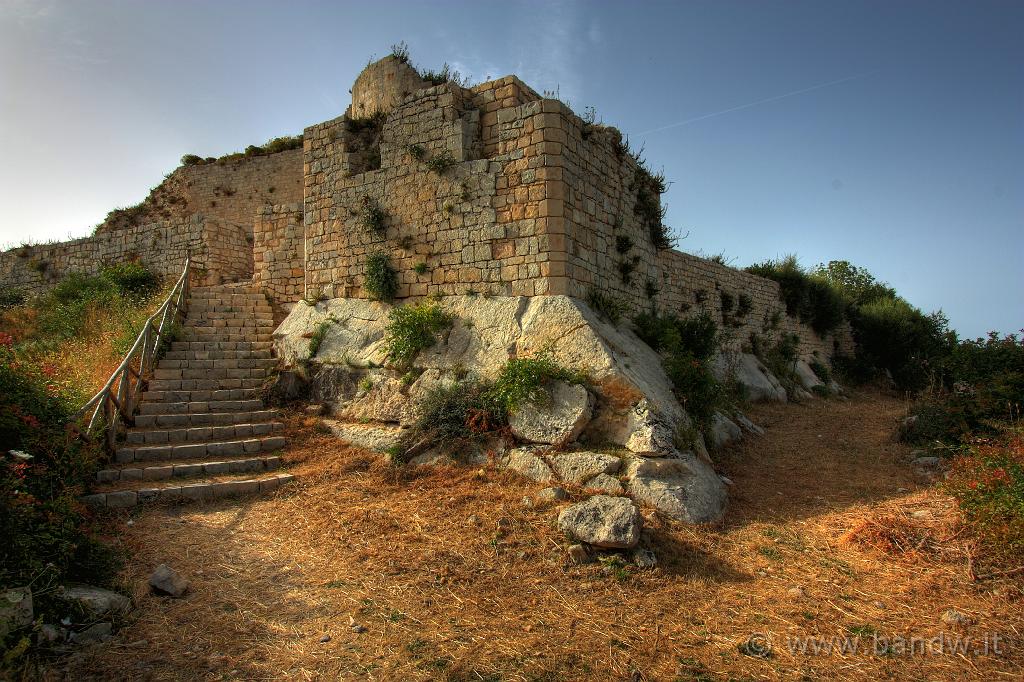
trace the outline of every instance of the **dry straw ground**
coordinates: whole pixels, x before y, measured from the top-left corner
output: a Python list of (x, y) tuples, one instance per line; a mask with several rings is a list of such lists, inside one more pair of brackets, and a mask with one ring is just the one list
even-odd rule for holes
[[(948, 497), (912, 479), (907, 449), (890, 441), (894, 419), (903, 409), (898, 401), (869, 395), (800, 405), (757, 407), (750, 415), (770, 431), (717, 456), (722, 469), (735, 483), (728, 515), (718, 528), (691, 528), (647, 514), (647, 539), (660, 558), (654, 571), (612, 564), (567, 565), (564, 539), (551, 524), (556, 511), (522, 504), (540, 486), (492, 468), (442, 467), (399, 473), (379, 465), (371, 454), (344, 446), (293, 418), (292, 462), (300, 481), (273, 499), (150, 509), (111, 519), (111, 534), (134, 556), (125, 576), (139, 607), (116, 642), (54, 665), (52, 676), (73, 679), (661, 680), (774, 679), (1022, 679), (1024, 638), (1020, 583), (969, 580), (963, 535)], [(875, 654), (875, 641), (939, 636), (997, 636), (1001, 653), (965, 652)], [(167, 562), (193, 581), (189, 597), (173, 601), (148, 594), (144, 580), (159, 562)], [(860, 653), (802, 653), (789, 648), (802, 637), (859, 638)], [(950, 607), (964, 615), (960, 623), (942, 622)]]

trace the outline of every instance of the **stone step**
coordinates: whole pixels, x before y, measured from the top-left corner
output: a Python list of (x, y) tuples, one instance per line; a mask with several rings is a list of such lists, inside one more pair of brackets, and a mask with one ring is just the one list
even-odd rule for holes
[(223, 425), (210, 425), (175, 428), (156, 427), (152, 428), (134, 428), (127, 431), (125, 445), (177, 444), (182, 443), (203, 443), (215, 441), (231, 441), (270, 435), (275, 431), (282, 430), (284, 426), (281, 422), (266, 421), (254, 423), (239, 423)]
[(113, 508), (126, 508), (155, 501), (208, 500), (226, 497), (248, 495), (271, 492), (294, 480), (294, 475), (284, 473), (260, 478), (229, 480), (178, 486), (170, 486), (100, 493), (84, 496), (81, 501), (90, 507)]
[(270, 332), (274, 326), (272, 319), (234, 317), (229, 319), (190, 319), (182, 326), (184, 330), (223, 330), (247, 332), (252, 328), (262, 331)]
[(224, 379), (265, 379), (270, 373), (269, 368), (156, 368), (154, 372), (154, 380), (201, 379), (217, 380)]
[(272, 341), (268, 340), (252, 341), (192, 341), (183, 340), (172, 342), (170, 351), (247, 351), (266, 350), (268, 351), (272, 349)]
[[(150, 390), (143, 393), (140, 412), (144, 414), (155, 414), (176, 413), (173, 408), (167, 409), (169, 405), (181, 403), (203, 403), (204, 407), (184, 411), (208, 412), (227, 411), (241, 411), (260, 408), (252, 407), (253, 403), (257, 403), (262, 407), (259, 389), (247, 389), (197, 390), (154, 391)], [(242, 401), (248, 405), (239, 405)], [(146, 406), (153, 405), (152, 409)], [(205, 407), (209, 403), (209, 408)]]
[(206, 370), (219, 369), (258, 369), (269, 370), (275, 367), (277, 363), (276, 359), (270, 358), (259, 358), (247, 357), (232, 359), (181, 359), (169, 358), (165, 356), (158, 364), (158, 369), (202, 369)]
[(151, 462), (164, 460), (195, 459), (205, 457), (225, 457), (274, 451), (285, 447), (287, 440), (284, 436), (262, 436), (247, 439), (215, 442), (128, 446), (118, 448), (115, 454), (116, 463)]
[(203, 304), (197, 304), (189, 309), (187, 319), (194, 320), (202, 319), (206, 320), (229, 319), (272, 319), (273, 313), (270, 306), (244, 306), (240, 307), (226, 306), (210, 306)]
[(170, 360), (216, 360), (265, 359), (273, 359), (271, 349), (263, 350), (187, 350), (167, 351), (163, 356), (161, 361)]
[(267, 298), (261, 294), (198, 294), (190, 296), (188, 304), (190, 309), (194, 305), (233, 307), (251, 307), (268, 306)]
[(150, 481), (180, 478), (246, 473), (259, 473), (279, 469), (282, 465), (281, 456), (261, 456), (259, 457), (242, 457), (214, 461), (179, 463), (169, 463), (145, 467), (108, 468), (97, 472), (96, 479), (99, 484), (129, 481)]
[(174, 427), (219, 426), (233, 424), (256, 423), (275, 421), (279, 416), (276, 410), (264, 410), (258, 409), (249, 411), (195, 412), (177, 413), (152, 413), (135, 415), (134, 424), (137, 429), (145, 429)]
[(182, 332), (182, 340), (190, 342), (240, 342), (244, 343), (267, 342), (271, 339), (270, 333), (260, 333), (253, 329), (250, 331), (241, 331), (237, 329), (230, 332), (222, 331), (189, 329)]
[(155, 379), (150, 381), (148, 388), (152, 391), (184, 391), (207, 390), (240, 389), (253, 389), (260, 388), (265, 380), (261, 378), (224, 378), (220, 379)]

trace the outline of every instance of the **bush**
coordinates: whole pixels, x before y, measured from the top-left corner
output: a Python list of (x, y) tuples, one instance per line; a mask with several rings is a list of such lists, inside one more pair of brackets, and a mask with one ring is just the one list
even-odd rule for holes
[(429, 303), (397, 307), (390, 312), (389, 321), (385, 330), (385, 352), (389, 360), (399, 367), (408, 366), (420, 351), (431, 346), (436, 342), (438, 334), (452, 325), (452, 317), (435, 304)]
[(368, 195), (364, 195), (361, 200), (360, 215), (360, 224), (369, 232), (378, 236), (384, 236), (386, 229), (386, 224), (387, 214), (374, 198)]
[(779, 260), (769, 260), (746, 267), (746, 271), (778, 282), (780, 286), (780, 296), (785, 304), (787, 313), (812, 327), (821, 337), (834, 330), (844, 321), (844, 302), (840, 293), (823, 277), (813, 274), (809, 274), (800, 266), (796, 257), (791, 255)]
[(398, 287), (397, 274), (390, 264), (388, 254), (381, 252), (371, 253), (367, 258), (364, 288), (372, 299), (382, 301), (392, 301), (397, 293)]
[(946, 490), (957, 500), (968, 526), (980, 541), (979, 557), (982, 563), (998, 566), (1005, 565), (1015, 569), (1024, 555), (1024, 439), (1019, 432), (998, 442), (981, 444), (968, 448), (952, 462), (945, 485)]
[(511, 359), (506, 362), (496, 380), (486, 391), (486, 402), (495, 414), (506, 415), (524, 403), (534, 403), (542, 401), (547, 397), (542, 388), (551, 381), (560, 380), (572, 383), (582, 383), (583, 377), (561, 366), (544, 354), (532, 357)]
[(127, 261), (104, 267), (101, 272), (100, 277), (114, 284), (121, 295), (140, 299), (147, 298), (157, 291), (159, 284), (159, 278), (140, 263), (136, 261)]
[(901, 298), (880, 298), (870, 303), (850, 308), (850, 319), (859, 358), (862, 364), (888, 370), (898, 388), (918, 392), (928, 385), (941, 368), (943, 356), (948, 352), (951, 340), (945, 318), (939, 313), (927, 316)]
[(189, 166), (196, 165), (203, 163), (203, 158), (197, 155), (193, 154), (186, 154), (181, 157), (181, 164), (185, 166)]
[(718, 348), (718, 328), (710, 314), (705, 311), (695, 316), (683, 319), (671, 314), (660, 316), (655, 313), (644, 313), (633, 319), (637, 335), (655, 350), (662, 354), (665, 369), (681, 402), (700, 427), (709, 427), (713, 413), (727, 400), (726, 392), (715, 378), (708, 364)]
[(24, 305), (27, 299), (26, 295), (23, 291), (11, 288), (6, 288), (0, 292), (0, 310), (3, 310), (19, 306)]
[(666, 371), (683, 406), (698, 425), (702, 427), (708, 426), (715, 411), (724, 397), (724, 391), (713, 375), (706, 361), (702, 361), (691, 354), (684, 352), (667, 355), (664, 361)]
[(683, 319), (671, 314), (660, 316), (655, 313), (643, 313), (634, 318), (634, 325), (637, 335), (655, 350), (671, 353), (682, 352), (702, 361), (711, 359), (717, 350), (718, 342), (718, 332), (716, 323), (710, 314), (705, 311), (697, 315)]

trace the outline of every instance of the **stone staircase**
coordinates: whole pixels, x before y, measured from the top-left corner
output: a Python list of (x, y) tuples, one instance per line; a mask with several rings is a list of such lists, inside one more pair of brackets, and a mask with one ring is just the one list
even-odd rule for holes
[(129, 507), (151, 501), (208, 499), (273, 491), (294, 478), (290, 474), (273, 473), (281, 467), (281, 457), (274, 453), (286, 445), (276, 411), (265, 409), (259, 390), (277, 363), (272, 354), (273, 311), (263, 294), (246, 283), (193, 289), (182, 333), (160, 360), (140, 404), (134, 426), (129, 429), (109, 468), (99, 471), (94, 493), (82, 499), (89, 505), (107, 507)]

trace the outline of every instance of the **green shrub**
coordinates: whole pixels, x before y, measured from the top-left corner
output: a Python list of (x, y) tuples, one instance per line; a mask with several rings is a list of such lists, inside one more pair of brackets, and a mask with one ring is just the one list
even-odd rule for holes
[(20, 290), (11, 288), (6, 288), (0, 292), (0, 310), (6, 309), (23, 305), (27, 302), (27, 298), (24, 292)]
[(888, 370), (898, 388), (918, 392), (929, 384), (941, 368), (943, 357), (948, 353), (950, 340), (945, 319), (940, 313), (925, 315), (901, 298), (882, 298), (850, 309), (850, 318), (859, 359), (862, 365)]
[(361, 225), (369, 232), (378, 236), (384, 236), (386, 229), (387, 214), (374, 198), (368, 195), (364, 195), (361, 200), (359, 217)]
[(749, 266), (746, 271), (778, 282), (780, 286), (780, 295), (786, 306), (787, 313), (812, 327), (819, 335), (823, 336), (837, 328), (844, 320), (844, 302), (840, 293), (823, 277), (807, 273), (800, 265), (796, 257), (791, 255), (779, 260), (770, 260)]
[(542, 402), (546, 397), (543, 387), (553, 380), (560, 380), (572, 383), (582, 383), (583, 377), (563, 367), (544, 354), (532, 357), (516, 358), (508, 360), (495, 381), (486, 391), (486, 402), (496, 414), (507, 415), (522, 404)]
[(194, 154), (186, 154), (181, 157), (181, 164), (186, 166), (197, 165), (203, 163), (203, 158), (198, 156)]
[(136, 261), (127, 261), (104, 267), (101, 271), (100, 277), (114, 284), (121, 295), (141, 299), (147, 298), (157, 291), (159, 284), (159, 278), (140, 263)]
[(795, 333), (782, 334), (773, 345), (759, 335), (752, 334), (750, 339), (752, 351), (782, 384), (789, 391), (796, 387), (799, 382), (795, 369), (795, 364), (799, 356), (800, 339)]
[(364, 288), (372, 299), (382, 301), (392, 301), (397, 293), (398, 287), (397, 274), (390, 264), (388, 254), (381, 252), (376, 252), (367, 256)]
[(451, 316), (434, 303), (419, 303), (421, 304), (396, 307), (390, 312), (389, 321), (385, 330), (385, 352), (390, 361), (400, 367), (408, 366), (420, 351), (433, 345), (441, 331), (450, 327), (453, 321)]
[(424, 147), (418, 144), (412, 144), (407, 146), (406, 150), (409, 155), (413, 158), (418, 161), (422, 161), (425, 157), (426, 151)]
[(451, 166), (455, 165), (456, 161), (447, 153), (446, 153), (433, 157), (426, 162), (426, 166), (432, 171), (440, 175), (446, 172)]
[(637, 162), (636, 174), (633, 181), (633, 187), (635, 191), (634, 214), (641, 226), (646, 229), (656, 249), (661, 250), (671, 248), (675, 242), (670, 233), (669, 229), (664, 223), (666, 207), (661, 204), (660, 195), (664, 193), (667, 188), (664, 176), (660, 174), (652, 174), (643, 164), (638, 155), (634, 155)]
[(832, 379), (832, 374), (830, 368), (817, 359), (813, 359), (809, 364), (811, 369), (818, 378), (826, 385), (831, 383)]
[(504, 422), (488, 410), (484, 396), (486, 386), (473, 380), (464, 382), (442, 383), (431, 388), (426, 392), (418, 406), (419, 413), (407, 441), (408, 446), (419, 442), (444, 443), (455, 446), (461, 441), (476, 439)]
[(718, 328), (710, 313), (703, 311), (697, 315), (686, 318), (680, 318), (671, 314), (660, 316), (655, 313), (642, 313), (634, 318), (634, 325), (637, 335), (655, 350), (668, 353), (689, 355), (701, 361), (711, 359), (718, 348)]
[(328, 332), (335, 321), (334, 319), (329, 317), (318, 324), (310, 338), (308, 349), (308, 357), (312, 358), (316, 356)]
[(715, 378), (707, 363), (686, 352), (667, 354), (664, 359), (665, 369), (683, 406), (700, 428), (708, 426), (715, 411), (719, 406), (724, 395), (722, 388)]

